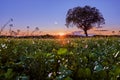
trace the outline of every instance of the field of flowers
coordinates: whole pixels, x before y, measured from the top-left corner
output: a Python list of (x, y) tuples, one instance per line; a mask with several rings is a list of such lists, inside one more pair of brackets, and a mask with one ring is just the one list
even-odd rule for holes
[(103, 37), (99, 38), (85, 38), (65, 39), (0, 39), (0, 80), (120, 80), (120, 38), (111, 37), (101, 38)]

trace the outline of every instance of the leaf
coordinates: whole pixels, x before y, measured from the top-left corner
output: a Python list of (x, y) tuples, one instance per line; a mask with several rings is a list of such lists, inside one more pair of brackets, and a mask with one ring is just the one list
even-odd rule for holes
[(29, 80), (29, 77), (24, 74), (24, 75), (19, 76), (17, 80)]
[(120, 66), (118, 69), (118, 66), (115, 70), (115, 75), (120, 75)]
[(84, 72), (85, 70), (81, 68), (80, 68), (77, 73), (77, 76), (80, 78), (84, 76)]
[(72, 80), (72, 78), (70, 78), (69, 76), (64, 79), (65, 80)]
[(85, 69), (86, 75), (86, 77), (90, 77), (91, 75), (91, 70), (88, 68)]
[(57, 53), (59, 54), (57, 55), (65, 55), (67, 53), (67, 49), (65, 48), (60, 48)]
[(102, 65), (99, 64), (95, 66), (94, 69), (95, 71), (99, 71), (104, 69), (103, 68)]
[(6, 74), (5, 72), (5, 78), (8, 79), (12, 79), (13, 75), (14, 75), (12, 71), (14, 71), (12, 69), (8, 69), (7, 72)]

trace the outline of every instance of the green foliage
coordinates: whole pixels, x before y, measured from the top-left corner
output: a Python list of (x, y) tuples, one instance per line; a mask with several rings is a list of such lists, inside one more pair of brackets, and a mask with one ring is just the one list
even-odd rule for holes
[(120, 39), (118, 38), (111, 38), (107, 37), (109, 38), (90, 38), (70, 39), (60, 39), (62, 40), (54, 39), (56, 40), (50, 39), (1, 39), (0, 42), (0, 80), (119, 80), (120, 76)]
[(15, 73), (11, 73), (13, 72), (12, 69), (8, 69), (6, 73), (4, 74), (6, 79), (11, 80), (12, 80), (12, 78), (14, 74)]
[(67, 49), (65, 48), (60, 48), (57, 53), (59, 54), (57, 55), (65, 55), (67, 53)]

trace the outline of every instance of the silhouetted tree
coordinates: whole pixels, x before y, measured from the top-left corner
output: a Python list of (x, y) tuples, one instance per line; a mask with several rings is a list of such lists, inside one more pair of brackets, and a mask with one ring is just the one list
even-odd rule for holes
[(97, 25), (100, 26), (100, 25), (105, 23), (105, 21), (102, 15), (99, 11), (99, 10), (94, 7), (87, 6), (81, 7), (77, 6), (79, 7), (72, 8), (74, 9), (69, 9), (66, 16), (66, 25), (67, 27), (72, 26), (72, 28), (74, 24), (76, 27), (81, 29), (84, 30), (85, 35), (88, 36), (87, 30), (88, 30)]

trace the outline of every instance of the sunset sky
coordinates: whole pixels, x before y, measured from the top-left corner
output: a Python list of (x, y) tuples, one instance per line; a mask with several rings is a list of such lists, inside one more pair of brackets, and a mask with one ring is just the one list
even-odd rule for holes
[[(103, 15), (105, 19), (105, 25), (101, 25), (103, 26), (102, 30), (109, 30), (109, 33), (114, 30), (114, 31), (118, 32), (120, 29), (120, 0), (0, 0), (0, 28), (11, 18), (13, 18), (13, 22), (9, 23), (12, 24), (13, 24), (12, 30), (17, 31), (15, 30), (20, 29), (22, 33), (23, 32), (27, 31), (27, 26), (30, 26), (30, 31), (32, 31), (37, 27), (40, 29), (38, 30), (43, 32), (41, 33), (50, 33), (55, 34), (60, 32), (69, 33), (67, 32), (79, 31), (78, 29), (74, 27), (72, 28), (66, 28), (65, 23), (66, 14), (68, 10), (69, 9), (78, 6), (82, 6), (82, 7), (86, 5), (90, 5), (91, 7), (95, 7), (100, 10), (100, 11)], [(9, 25), (7, 25), (4, 30), (5, 31), (9, 29)], [(92, 31), (92, 33), (96, 33), (94, 32)]]

